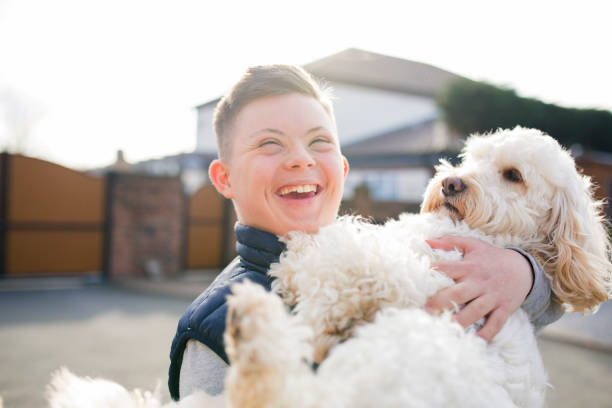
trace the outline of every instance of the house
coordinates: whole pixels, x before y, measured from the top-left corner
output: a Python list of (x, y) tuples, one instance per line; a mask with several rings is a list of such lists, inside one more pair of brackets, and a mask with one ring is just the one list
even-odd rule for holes
[(171, 177), (180, 176), (183, 186), (185, 192), (190, 195), (204, 185), (208, 184), (208, 177), (207, 173), (209, 164), (216, 158), (216, 152), (190, 152), (149, 159), (134, 163), (127, 162), (122, 151), (117, 151), (115, 162), (108, 166), (88, 171), (88, 174), (100, 176), (109, 172), (122, 173), (129, 173), (158, 176), (169, 176)]
[[(434, 166), (442, 156), (455, 156), (460, 147), (459, 137), (448, 130), (441, 119), (435, 98), (451, 81), (461, 78), (454, 74), (430, 65), (355, 49), (348, 49), (305, 65), (305, 69), (331, 87), (334, 95), (334, 107), (342, 149), (351, 164), (351, 170), (345, 186), (345, 200), (352, 200), (357, 187), (367, 185), (372, 199), (382, 201), (419, 203), (427, 182), (432, 174)], [(213, 112), (219, 98), (198, 106), (197, 152), (211, 152), (216, 148), (212, 125)]]
[(202, 186), (208, 184), (208, 169), (209, 165), (216, 157), (216, 150), (208, 152), (194, 152), (184, 153), (141, 161), (132, 165), (132, 168), (134, 172), (164, 176), (180, 176), (186, 193), (191, 194), (198, 190)]

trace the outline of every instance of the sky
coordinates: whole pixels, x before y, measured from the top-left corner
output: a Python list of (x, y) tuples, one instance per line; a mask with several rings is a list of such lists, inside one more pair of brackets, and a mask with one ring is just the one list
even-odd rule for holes
[(196, 106), (222, 95), (249, 65), (273, 63), (304, 64), (351, 47), (430, 64), (466, 77), (516, 89), (519, 94), (570, 107), (584, 107), (612, 110), (612, 25), (609, 21), (612, 9), (608, 1), (520, 0), (509, 1), (313, 0), (306, 1), (166, 0), (0, 0), (0, 149), (16, 150), (79, 170), (111, 164), (120, 148), (130, 162), (194, 150), (196, 139)]

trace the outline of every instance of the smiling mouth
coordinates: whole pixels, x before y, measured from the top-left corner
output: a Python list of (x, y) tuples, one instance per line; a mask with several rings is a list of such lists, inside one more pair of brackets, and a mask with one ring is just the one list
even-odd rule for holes
[(281, 188), (277, 191), (277, 195), (283, 198), (296, 199), (305, 199), (313, 197), (319, 194), (322, 189), (320, 185), (314, 184), (303, 184), (301, 185), (286, 186)]

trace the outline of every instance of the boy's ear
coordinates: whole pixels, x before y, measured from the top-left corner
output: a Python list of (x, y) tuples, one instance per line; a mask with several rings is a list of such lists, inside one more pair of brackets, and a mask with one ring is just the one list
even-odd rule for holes
[(211, 163), (208, 170), (210, 180), (213, 184), (219, 193), (228, 199), (234, 198), (231, 191), (231, 186), (229, 180), (229, 168), (226, 164), (219, 160), (215, 158)]
[(342, 156), (344, 171), (344, 178), (346, 181), (347, 174), (348, 176), (349, 168), (349, 164), (347, 159), (343, 154)]

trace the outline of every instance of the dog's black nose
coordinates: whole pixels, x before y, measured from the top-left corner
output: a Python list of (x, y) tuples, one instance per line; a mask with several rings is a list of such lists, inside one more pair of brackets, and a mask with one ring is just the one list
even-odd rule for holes
[(454, 177), (446, 177), (442, 182), (442, 192), (444, 196), (451, 196), (460, 193), (466, 189), (466, 185), (460, 178)]

